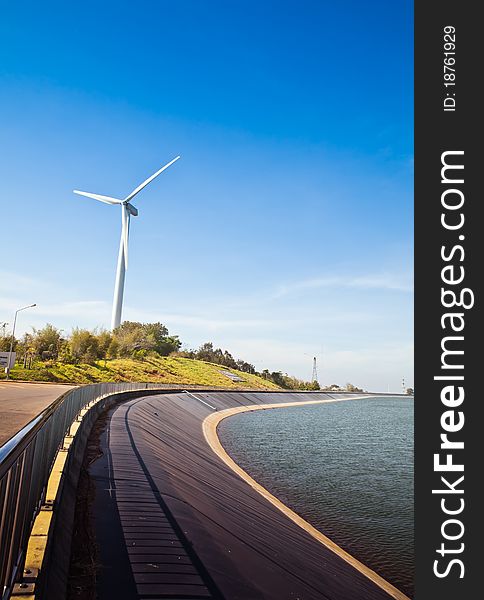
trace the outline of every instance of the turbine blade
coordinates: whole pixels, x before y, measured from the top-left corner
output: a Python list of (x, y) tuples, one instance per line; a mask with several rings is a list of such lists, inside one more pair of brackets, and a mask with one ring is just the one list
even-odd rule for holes
[(130, 214), (128, 210), (124, 204), (122, 207), (122, 232), (123, 246), (125, 267), (126, 271), (128, 268), (128, 244), (129, 232)]
[(124, 202), (128, 202), (145, 187), (166, 169), (169, 167), (181, 157), (179, 155), (172, 160), (147, 179), (135, 189), (125, 198)]
[(104, 203), (111, 204), (109, 205), (121, 204), (122, 200), (97, 194), (90, 193), (82, 191), (77, 190), (73, 190), (74, 193), (80, 195), (95, 199)]

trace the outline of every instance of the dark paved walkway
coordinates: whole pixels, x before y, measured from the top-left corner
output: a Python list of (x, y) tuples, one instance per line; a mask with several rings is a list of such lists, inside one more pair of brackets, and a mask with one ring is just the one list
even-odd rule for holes
[(365, 576), (318, 542), (262, 497), (220, 460), (206, 443), (202, 430), (202, 420), (213, 412), (209, 405), (222, 409), (240, 405), (315, 399), (314, 395), (299, 394), (221, 393), (198, 393), (194, 397), (184, 393), (150, 396), (129, 401), (113, 409), (101, 441), (103, 457), (91, 465), (90, 472), (96, 485), (95, 528), (102, 566), (99, 576), (98, 593), (100, 600), (132, 600), (224, 598), (228, 600), (387, 600), (390, 596)]
[(101, 597), (131, 598), (148, 599), (155, 597), (198, 598), (202, 599), (219, 598), (218, 594), (213, 595), (209, 590), (214, 590), (214, 585), (166, 505), (132, 439), (128, 418), (133, 403), (119, 407), (112, 415), (108, 429), (102, 436), (101, 443), (104, 456), (91, 471), (100, 494), (96, 498), (96, 514), (101, 516), (96, 525), (104, 566), (100, 574), (99, 587)]

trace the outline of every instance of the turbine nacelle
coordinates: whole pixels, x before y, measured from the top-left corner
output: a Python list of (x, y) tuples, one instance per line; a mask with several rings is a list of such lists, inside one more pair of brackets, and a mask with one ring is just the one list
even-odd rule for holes
[(136, 217), (137, 215), (138, 217), (138, 210), (133, 205), (128, 202), (129, 203), (123, 203), (126, 208), (126, 209), (130, 214), (131, 215)]

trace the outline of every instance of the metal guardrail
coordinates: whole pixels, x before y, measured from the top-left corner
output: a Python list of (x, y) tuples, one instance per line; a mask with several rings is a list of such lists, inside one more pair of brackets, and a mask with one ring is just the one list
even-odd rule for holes
[(70, 390), (61, 396), (0, 448), (0, 599), (5, 600), (9, 598), (14, 584), (22, 572), (29, 537), (35, 519), (44, 501), (48, 479), (58, 451), (71, 426), (82, 410), (90, 403), (113, 393), (151, 389), (159, 389), (163, 387), (156, 384), (138, 383), (102, 383), (89, 385)]

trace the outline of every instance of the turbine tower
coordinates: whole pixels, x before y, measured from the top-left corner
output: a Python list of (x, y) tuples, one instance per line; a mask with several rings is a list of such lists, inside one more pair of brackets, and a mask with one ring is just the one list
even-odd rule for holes
[(131, 204), (131, 200), (145, 187), (166, 169), (181, 157), (177, 156), (152, 175), (131, 192), (126, 198), (120, 199), (82, 191), (74, 190), (74, 193), (91, 198), (110, 205), (119, 205), (121, 208), (122, 226), (118, 258), (113, 303), (111, 329), (117, 328), (121, 322), (122, 307), (125, 277), (125, 272), (128, 267), (128, 244), (130, 220), (131, 216), (138, 216), (138, 210)]

